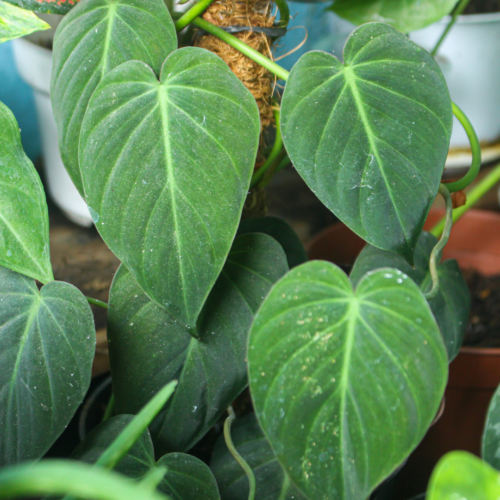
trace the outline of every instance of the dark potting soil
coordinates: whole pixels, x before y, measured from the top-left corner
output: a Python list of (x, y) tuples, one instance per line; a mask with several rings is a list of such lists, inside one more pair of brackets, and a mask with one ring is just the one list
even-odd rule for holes
[(476, 14), (489, 13), (500, 12), (500, 0), (472, 0), (467, 7), (464, 12), (464, 14)]
[(486, 347), (500, 347), (500, 275), (486, 276), (480, 274), (474, 271), (464, 273), (467, 282), (471, 293), (471, 312), (465, 335), (464, 345)]

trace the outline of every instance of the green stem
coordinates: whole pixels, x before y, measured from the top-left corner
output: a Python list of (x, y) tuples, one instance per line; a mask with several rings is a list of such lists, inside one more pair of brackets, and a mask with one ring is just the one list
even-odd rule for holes
[(174, 380), (162, 388), (146, 405), (134, 418), (99, 458), (95, 464), (96, 466), (110, 469), (114, 468), (130, 449), (163, 407), (174, 391), (178, 381)]
[(278, 155), (265, 174), (263, 178), (259, 184), (259, 187), (265, 187), (271, 180), (274, 175), (278, 170), (281, 165), (283, 160), (287, 155), (286, 151), (283, 147)]
[(454, 114), (459, 120), (467, 134), (471, 146), (472, 156), (472, 163), (470, 169), (464, 177), (457, 181), (445, 184), (451, 193), (462, 190), (471, 184), (478, 175), (481, 165), (481, 149), (478, 137), (470, 121), (460, 108), (454, 103), (452, 103), (453, 111)]
[[(491, 172), (482, 179), (467, 195), (467, 201), (465, 205), (454, 210), (453, 213), (453, 222), (457, 221), (491, 189), (500, 181), (500, 164), (499, 164), (493, 168)], [(445, 226), (445, 220), (444, 218), (432, 228), (430, 232), (437, 237), (441, 235)]]
[(102, 422), (104, 422), (110, 418), (112, 417), (114, 410), (114, 394), (112, 393), (108, 402), (105, 413), (103, 417)]
[(224, 424), (224, 436), (226, 444), (230, 452), (235, 459), (242, 468), (247, 476), (249, 483), (249, 493), (248, 500), (254, 500), (255, 498), (256, 482), (254, 474), (252, 469), (239, 453), (234, 445), (232, 441), (231, 434), (231, 425), (236, 417), (233, 408), (230, 406), (228, 410), (229, 415)]
[(235, 48), (248, 57), (261, 65), (280, 78), (286, 81), (289, 75), (289, 72), (259, 52), (237, 38), (218, 27), (199, 17), (193, 20), (192, 24), (208, 33), (213, 35)]
[(77, 498), (100, 500), (166, 500), (171, 498), (155, 491), (151, 491), (130, 479), (113, 472), (95, 468), (88, 464), (74, 461), (46, 460), (35, 464), (31, 463), (12, 466), (0, 470), (0, 499), (6, 498), (10, 499), (24, 497), (37, 497), (45, 495), (58, 496), (69, 494)]
[(86, 297), (87, 301), (91, 304), (98, 306), (105, 309), (108, 309), (108, 304), (105, 302), (90, 297)]
[(194, 20), (194, 19), (202, 14), (214, 0), (201, 0), (197, 3), (190, 9), (175, 23), (175, 27), (177, 31), (181, 31), (183, 29)]
[(272, 150), (269, 156), (264, 163), (253, 175), (250, 186), (253, 187), (260, 181), (268, 169), (273, 163), (281, 151), (283, 146), (283, 142), (281, 134), (280, 121), (280, 110), (274, 110), (274, 114), (276, 125), (276, 135)]
[(287, 0), (275, 0), (275, 2), (277, 6), (280, 13), (280, 19), (278, 23), (279, 28), (280, 27), (285, 28), (288, 26), (290, 17), (290, 13), (288, 5)]
[(464, 11), (468, 4), (469, 4), (470, 0), (460, 0), (458, 5), (452, 14), (452, 18), (434, 48), (431, 52), (431, 54), (434, 58), (436, 56), (440, 47), (446, 38), (448, 34), (456, 22), (460, 14)]
[(442, 251), (448, 241), (453, 223), (453, 209), (451, 196), (449, 191), (445, 185), (441, 184), (439, 188), (439, 193), (444, 197), (446, 205), (446, 215), (444, 228), (440, 239), (432, 251), (431, 254), (429, 266), (432, 279), (432, 287), (430, 291), (425, 294), (426, 299), (429, 300), (435, 298), (439, 289), (439, 277), (437, 269), (439, 263), (441, 259)]
[(143, 488), (151, 491), (155, 491), (157, 487), (162, 481), (168, 469), (164, 466), (160, 466), (150, 470), (144, 475), (140, 482), (140, 484)]

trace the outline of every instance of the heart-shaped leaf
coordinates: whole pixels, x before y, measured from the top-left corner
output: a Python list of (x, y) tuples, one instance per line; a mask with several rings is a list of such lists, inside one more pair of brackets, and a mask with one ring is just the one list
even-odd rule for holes
[(88, 203), (99, 231), (106, 243), (127, 267), (145, 293), (184, 325), (194, 330), (198, 315), (223, 266), (236, 232), (252, 174), (261, 129), (256, 101), (221, 58), (203, 49), (188, 46), (169, 55), (162, 68), (160, 84), (152, 70), (136, 60), (125, 63), (105, 76), (92, 98), (82, 127), (80, 163)]
[[(9, 4), (3, 1), (0, 1), (0, 43), (16, 38), (27, 35), (33, 32), (51, 28), (48, 24), (36, 16), (34, 13)], [(1, 110), (2, 106), (0, 102), (0, 116), (3, 114)], [(0, 131), (4, 129), (4, 127), (0, 127)]]
[[(231, 434), (233, 443), (240, 454), (250, 466), (254, 473), (256, 481), (256, 498), (260, 500), (305, 500), (304, 496), (293, 486), (280, 465), (270, 445), (259, 426), (254, 414), (250, 414), (236, 420), (231, 429)], [(249, 493), (249, 486), (248, 479), (244, 471), (231, 454), (228, 449), (223, 436), (221, 436), (215, 446), (210, 465), (219, 486), (222, 500), (247, 500)]]
[(447, 380), (447, 356), (439, 330), (424, 296), (415, 283), (397, 269), (382, 269), (366, 275), (354, 291), (346, 275), (335, 265), (320, 261), (312, 261), (292, 270), (274, 286), (259, 310), (250, 333), (248, 357), (250, 386), (258, 419), (280, 462), (296, 486), (309, 498), (325, 500), (362, 500), (403, 461), (421, 440), (432, 421), (439, 406)]
[(165, 384), (174, 378), (179, 380), (178, 388), (151, 428), (157, 452), (180, 451), (188, 450), (204, 435), (247, 384), (245, 359), (247, 334), (255, 313), (269, 289), (287, 270), (286, 257), (278, 243), (265, 234), (246, 234), (237, 237), (221, 274), (208, 298), (198, 324), (199, 339), (193, 338), (163, 310), (147, 298), (123, 265), (116, 274), (111, 289), (108, 322), (108, 333), (113, 385), (117, 412), (135, 413)]
[[(428, 301), (442, 334), (450, 362), (456, 357), (462, 345), (470, 311), (471, 298), (469, 289), (456, 260), (448, 260), (438, 265), (439, 287), (438, 296)], [(384, 251), (367, 244), (357, 259), (351, 273), (350, 278), (355, 286), (366, 273), (381, 268), (388, 267), (395, 268), (408, 275), (420, 288), (426, 294), (432, 287), (432, 279), (429, 268), (430, 255), (438, 240), (431, 233), (423, 232), (418, 241), (415, 252), (414, 267), (410, 266), (403, 258), (393, 253)]]
[(482, 456), (485, 461), (498, 470), (500, 470), (500, 386), (496, 391), (489, 405), (482, 441)]
[(439, 462), (433, 472), (426, 497), (427, 500), (497, 500), (500, 496), (500, 477), (498, 472), (485, 462), (467, 452), (457, 451), (446, 454)]
[[(180, 453), (174, 453), (163, 456), (159, 461), (155, 463), (155, 455), (152, 441), (149, 432), (145, 431), (114, 469), (118, 472), (134, 479), (140, 479), (153, 469), (162, 466), (168, 470), (158, 488), (162, 492), (168, 494), (174, 500), (192, 500), (197, 498), (207, 500), (220, 500), (216, 481), (208, 466), (195, 457)], [(135, 418), (131, 415), (118, 415), (101, 424), (90, 433), (73, 453), (72, 458), (94, 464), (111, 444), (130, 423)]]
[(90, 383), (91, 369), (95, 348), (95, 331), (92, 312), (86, 299), (77, 289), (68, 283), (50, 282), (39, 291), (33, 280), (4, 268), (0, 268), (0, 366), (0, 466), (21, 461), (41, 458), (65, 428), (83, 399)]
[(33, 165), (24, 152), (22, 147), (19, 127), (12, 113), (4, 104), (0, 102), (0, 265), (8, 268), (45, 283), (54, 279), (50, 261), (48, 212), (43, 187), (39, 177)]
[(163, 0), (86, 0), (81, 3), (65, 17), (58, 27), (54, 41), (54, 59), (51, 86), (54, 114), (58, 128), (60, 152), (65, 166), (79, 191), (83, 196), (83, 188), (78, 161), (79, 137), (83, 119), (91, 96), (104, 75), (117, 66), (128, 60), (137, 60), (149, 64), (158, 75), (164, 59), (177, 48), (177, 37), (172, 20)]
[(30, 11), (43, 13), (60, 14), (64, 15), (77, 5), (80, 0), (2, 0), (4, 1)]
[(251, 218), (242, 221), (238, 229), (238, 234), (242, 234), (256, 232), (267, 234), (275, 239), (282, 247), (287, 257), (289, 269), (308, 261), (307, 253), (299, 238), (291, 226), (282, 219), (275, 217), (267, 216), (269, 217)]
[(403, 1), (399, 0), (335, 0), (333, 6), (329, 8), (343, 18), (357, 25), (374, 21), (384, 22), (393, 26), (401, 32), (406, 33), (423, 28), (439, 20), (452, 11), (453, 7), (457, 4), (457, 0), (407, 0)]
[(412, 263), (414, 249), (431, 205), (436, 195), (447, 155), (452, 126), (452, 107), (446, 83), (437, 64), (429, 54), (391, 27), (380, 23), (370, 23), (355, 30), (348, 39), (344, 52), (345, 65), (332, 55), (318, 51), (306, 53), (293, 68), (287, 83), (282, 102), (282, 132), (286, 148), (296, 169), (323, 203), (357, 234), (376, 247), (398, 253)]

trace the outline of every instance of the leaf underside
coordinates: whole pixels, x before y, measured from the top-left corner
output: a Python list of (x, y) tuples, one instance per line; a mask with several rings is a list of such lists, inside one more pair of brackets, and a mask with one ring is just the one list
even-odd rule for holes
[(348, 39), (344, 51), (345, 65), (328, 53), (316, 51), (306, 53), (293, 68), (285, 89), (282, 105), (282, 130), (285, 146), (296, 169), (323, 203), (350, 228), (369, 243), (379, 248), (398, 253), (412, 263), (414, 249), (431, 205), (436, 195), (447, 155), (452, 126), (452, 108), (446, 82), (437, 64), (429, 54), (391, 27), (380, 23), (370, 23), (355, 30)]
[(176, 51), (168, 57), (163, 66), (160, 83), (152, 70), (142, 63), (135, 61), (124, 63), (106, 76), (91, 99), (82, 127), (80, 163), (89, 206), (98, 230), (107, 244), (127, 267), (145, 293), (157, 304), (194, 333), (197, 317), (222, 268), (234, 238), (248, 190), (258, 144), (260, 127), (258, 109), (254, 98), (219, 57), (203, 49), (188, 47)]
[(447, 357), (441, 335), (422, 292), (406, 275), (394, 269), (382, 269), (366, 275), (354, 291), (346, 275), (335, 265), (313, 260), (291, 271), (273, 287), (257, 315), (250, 333), (248, 358), (250, 387), (258, 419), (280, 462), (296, 486), (309, 498), (324, 500), (367, 498), (376, 486), (398, 467), (420, 441), (434, 418), (443, 394), (447, 378)]
[(157, 452), (184, 451), (189, 449), (204, 435), (247, 384), (245, 357), (247, 334), (255, 313), (264, 297), (274, 282), (287, 271), (286, 258), (282, 249), (271, 237), (263, 234), (245, 234), (237, 237), (223, 270), (207, 301), (198, 324), (199, 339), (194, 338), (178, 323), (145, 296), (124, 266), (119, 269), (111, 287), (108, 327), (110, 357), (117, 412), (136, 413), (162, 387), (171, 380), (179, 379), (179, 387), (150, 428)]
[(37, 17), (34, 13), (9, 4), (3, 1), (0, 1), (0, 43), (3, 43), (9, 40), (27, 35), (33, 32), (51, 28), (48, 24)]
[(84, 296), (71, 284), (51, 281), (39, 291), (34, 280), (4, 268), (0, 268), (0, 281), (2, 285), (0, 292), (0, 371), (0, 465), (4, 466), (24, 460), (37, 460), (43, 455), (64, 430), (83, 399), (90, 384), (91, 368), (95, 350), (95, 329), (91, 309)]

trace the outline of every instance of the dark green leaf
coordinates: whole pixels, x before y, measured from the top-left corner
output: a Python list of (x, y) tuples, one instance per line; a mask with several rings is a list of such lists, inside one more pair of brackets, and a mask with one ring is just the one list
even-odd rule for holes
[(91, 99), (82, 129), (80, 160), (88, 204), (99, 232), (110, 248), (127, 267), (145, 293), (157, 304), (165, 309), (177, 320), (194, 331), (198, 315), (223, 266), (236, 232), (253, 169), (260, 128), (256, 101), (221, 58), (203, 49), (188, 46), (169, 55), (162, 69), (161, 84), (147, 65), (134, 61), (126, 62), (106, 76)]
[[(33, 32), (51, 28), (48, 24), (36, 16), (34, 13), (9, 4), (3, 1), (0, 1), (0, 43), (16, 38), (27, 35)], [(0, 114), (3, 114), (0, 107)], [(0, 127), (1, 131), (4, 127)]]
[(376, 247), (402, 254), (411, 264), (414, 249), (431, 205), (436, 195), (447, 155), (452, 125), (452, 108), (447, 86), (439, 67), (430, 55), (393, 28), (385, 24), (371, 23), (358, 28), (349, 37), (344, 52), (345, 65), (332, 55), (318, 51), (306, 53), (292, 69), (283, 97), (282, 110), (282, 129), (285, 146), (296, 169), (320, 200), (357, 234)]
[(447, 380), (447, 356), (440, 333), (425, 298), (415, 283), (398, 270), (385, 268), (369, 274), (353, 289), (348, 277), (335, 265), (319, 261), (312, 261), (294, 269), (274, 286), (259, 310), (251, 330), (248, 357), (250, 386), (255, 409), (260, 423), (280, 462), (296, 486), (307, 496), (316, 500), (358, 500), (367, 498), (372, 490), (403, 462), (424, 436), (438, 409)]
[(439, 462), (434, 470), (432, 475), (426, 500), (497, 500), (500, 496), (500, 477), (497, 471), (485, 462), (470, 454), (462, 451), (456, 451), (445, 455)]
[[(156, 467), (161, 466), (166, 467), (167, 471), (163, 480), (158, 487), (159, 490), (171, 496), (173, 500), (193, 500), (197, 499), (210, 500), (220, 500), (216, 482), (208, 466), (195, 457), (180, 453), (173, 453), (162, 457), (159, 461), (155, 463), (153, 446), (149, 432), (145, 431), (134, 445), (114, 469), (118, 472), (134, 479), (141, 479), (150, 471)], [(133, 415), (118, 415), (101, 424), (90, 433), (75, 451), (71, 457), (89, 463), (95, 463), (103, 453), (133, 419)]]
[(86, 394), (90, 381), (95, 347), (95, 333), (92, 312), (84, 296), (71, 284), (59, 282), (50, 282), (39, 291), (34, 281), (7, 269), (0, 268), (0, 387), (0, 466), (21, 461), (41, 458), (67, 425)]
[(200, 460), (190, 455), (179, 453), (172, 453), (162, 457), (157, 464), (159, 466), (166, 466), (167, 472), (163, 480), (158, 489), (162, 492), (170, 496), (173, 500), (220, 500), (217, 484), (213, 475), (208, 466)]
[(34, 166), (23, 151), (18, 125), (12, 113), (4, 104), (0, 102), (0, 265), (8, 268), (45, 283), (54, 279), (50, 261), (48, 212), (43, 187)]
[[(449, 260), (442, 263), (438, 268), (439, 281), (440, 285), (438, 295), (429, 301), (433, 313), (442, 333), (450, 362), (456, 357), (462, 345), (470, 311), (471, 298), (467, 284), (455, 260)], [(365, 247), (356, 261), (350, 277), (355, 286), (367, 272), (380, 268), (389, 267), (395, 268), (406, 274), (415, 281), (424, 293), (429, 291), (432, 287), (432, 280), (429, 269), (429, 262), (431, 253), (438, 240), (429, 233), (423, 232), (420, 237), (415, 252), (415, 267), (410, 266), (403, 258), (393, 253), (380, 250), (370, 245)]]
[(3, 0), (11, 4), (16, 5), (24, 9), (42, 13), (61, 14), (65, 14), (71, 10), (80, 0)]
[(79, 137), (83, 119), (90, 97), (105, 74), (117, 66), (128, 60), (142, 61), (152, 67), (155, 72), (159, 74), (162, 63), (169, 54), (177, 48), (177, 38), (171, 17), (162, 0), (85, 0), (69, 13), (58, 27), (54, 41), (54, 64), (52, 72), (51, 92), (55, 117), (58, 128), (59, 142), (62, 159), (68, 172), (79, 191), (83, 196), (83, 188), (78, 161)]
[(305, 249), (299, 238), (291, 226), (282, 219), (269, 216), (270, 217), (251, 218), (242, 221), (238, 229), (238, 234), (242, 234), (254, 232), (259, 232), (267, 234), (275, 239), (282, 247), (287, 257), (288, 265), (290, 269), (307, 261), (308, 259)]
[(369, 22), (376, 21), (390, 24), (403, 33), (408, 33), (425, 27), (440, 19), (450, 13), (453, 8), (457, 3), (457, 0), (344, 0), (334, 0), (334, 5), (329, 8), (341, 17), (357, 25)]
[[(280, 465), (270, 445), (259, 426), (254, 414), (251, 414), (236, 420), (232, 427), (231, 432), (233, 442), (238, 451), (253, 470), (256, 480), (256, 500), (306, 500), (301, 493), (293, 486)], [(215, 446), (210, 466), (219, 485), (222, 500), (247, 500), (249, 492), (249, 484), (246, 474), (230, 453), (222, 435)]]
[(482, 441), (482, 456), (485, 461), (498, 470), (500, 470), (500, 386), (494, 394), (489, 406)]
[[(112, 443), (134, 418), (132, 415), (119, 415), (109, 419), (98, 426), (89, 433), (73, 453), (71, 457), (88, 463), (95, 463)], [(118, 472), (132, 478), (141, 478), (151, 469), (155, 467), (154, 452), (152, 441), (148, 431), (145, 431), (114, 469)]]
[(117, 412), (135, 413), (166, 383), (174, 378), (179, 380), (179, 387), (151, 428), (157, 452), (180, 451), (189, 449), (204, 435), (247, 384), (245, 357), (247, 334), (257, 308), (274, 282), (287, 271), (286, 258), (279, 244), (265, 234), (246, 234), (237, 237), (222, 273), (208, 299), (198, 323), (199, 340), (192, 337), (162, 309), (147, 298), (124, 266), (119, 269), (112, 284), (108, 322), (109, 345)]

